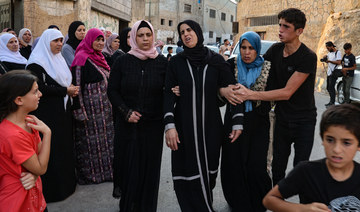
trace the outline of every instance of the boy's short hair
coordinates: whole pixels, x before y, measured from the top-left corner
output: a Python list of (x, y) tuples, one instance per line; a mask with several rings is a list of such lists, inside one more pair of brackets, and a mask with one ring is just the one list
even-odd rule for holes
[(357, 139), (359, 141), (358, 146), (360, 146), (360, 104), (356, 103), (351, 103), (353, 104), (349, 104), (335, 105), (330, 107), (323, 113), (322, 118), (320, 124), (320, 135), (322, 139), (324, 137), (323, 136), (326, 130), (331, 126), (340, 126), (344, 127), (353, 134)]
[(295, 30), (301, 28), (305, 29), (306, 20), (307, 22), (305, 14), (300, 10), (296, 8), (290, 8), (288, 9), (282, 10), (278, 15), (278, 19), (285, 19), (287, 23), (288, 22), (294, 25), (295, 29)]
[(167, 51), (172, 50), (174, 48), (170, 46), (168, 48), (167, 46)]
[(345, 43), (343, 47), (345, 51), (346, 50), (353, 48), (352, 47), (351, 43)]

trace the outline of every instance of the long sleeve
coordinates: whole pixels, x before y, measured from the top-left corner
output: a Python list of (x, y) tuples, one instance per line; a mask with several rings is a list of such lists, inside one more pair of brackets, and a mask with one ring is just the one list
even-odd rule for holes
[(65, 60), (68, 66), (69, 67), (70, 67), (74, 59), (75, 53), (75, 52), (71, 46), (67, 44), (66, 43), (62, 49), (61, 53)]
[[(231, 115), (232, 130), (236, 130), (243, 129), (243, 125), (244, 119), (243, 121), (244, 115), (244, 106), (243, 104), (239, 104), (235, 106), (231, 104), (227, 104), (227, 107), (229, 107), (229, 111)], [(229, 68), (224, 69), (219, 72), (219, 86), (222, 87), (232, 84), (236, 84), (237, 82), (235, 78), (234, 72), (231, 71), (230, 67), (235, 68), (233, 61), (229, 61)], [(230, 63), (232, 62), (233, 64)]]
[(171, 88), (172, 88), (178, 85), (174, 71), (174, 64), (175, 63), (170, 60), (167, 71), (166, 76), (165, 84), (164, 97), (164, 117), (165, 131), (172, 128), (175, 128), (174, 110), (174, 106), (176, 102), (177, 98), (177, 96), (172, 92)]
[(27, 66), (27, 69), (31, 71), (38, 79), (38, 83), (39, 89), (42, 92), (43, 96), (58, 96), (65, 97), (67, 94), (67, 88), (65, 87), (60, 86), (55, 80), (51, 78), (41, 66), (37, 64), (31, 64)]
[(131, 110), (130, 109), (125, 103), (122, 97), (120, 92), (121, 88), (121, 83), (120, 85), (121, 79), (121, 61), (123, 60), (116, 60), (116, 61), (112, 67), (108, 83), (108, 87), (107, 91), (108, 97), (113, 107), (114, 108), (121, 113), (125, 120), (127, 119), (128, 115), (128, 114)]

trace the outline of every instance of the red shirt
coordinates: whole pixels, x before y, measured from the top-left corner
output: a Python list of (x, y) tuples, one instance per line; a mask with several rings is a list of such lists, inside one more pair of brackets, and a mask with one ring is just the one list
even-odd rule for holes
[(0, 212), (15, 211), (42, 211), (47, 207), (42, 192), (42, 183), (40, 177), (37, 178), (35, 187), (29, 190), (25, 190), (20, 180), (22, 172), (27, 171), (21, 165), (33, 155), (38, 153), (38, 145), (40, 141), (39, 131), (33, 130), (31, 134), (20, 127), (5, 119), (0, 124)]

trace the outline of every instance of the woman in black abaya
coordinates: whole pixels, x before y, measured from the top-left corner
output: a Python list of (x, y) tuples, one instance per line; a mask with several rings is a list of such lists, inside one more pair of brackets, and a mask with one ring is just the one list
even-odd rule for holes
[[(182, 21), (178, 26), (178, 31), (184, 46), (184, 51), (175, 56), (170, 60), (166, 79), (164, 107), (165, 119), (166, 142), (169, 148), (173, 150), (172, 155), (172, 172), (175, 192), (182, 211), (214, 211), (212, 205), (213, 198), (212, 194), (212, 190), (215, 186), (219, 163), (220, 149), (224, 133), (222, 121), (219, 106), (218, 91), (220, 87), (225, 87), (236, 82), (235, 77), (231, 74), (230, 67), (220, 55), (211, 51), (203, 45), (203, 38), (202, 31), (198, 23), (191, 20)], [(242, 127), (242, 104), (231, 108), (233, 113), (232, 127), (233, 131), (230, 134), (229, 142), (232, 142), (240, 135)], [(178, 97), (171, 91), (175, 86), (179, 86), (180, 90), (180, 96)]]

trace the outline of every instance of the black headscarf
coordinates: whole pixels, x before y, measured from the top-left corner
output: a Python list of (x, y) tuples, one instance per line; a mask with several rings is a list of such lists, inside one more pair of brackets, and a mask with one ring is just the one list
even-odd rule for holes
[(131, 28), (127, 27), (128, 28), (125, 28), (121, 31), (120, 36), (120, 48), (124, 53), (128, 53), (126, 52), (130, 51), (131, 47), (127, 44), (127, 36), (129, 31), (131, 31)]
[(84, 25), (85, 27), (85, 24), (83, 22), (79, 21), (75, 21), (71, 23), (68, 30), (68, 34), (69, 38), (66, 43), (70, 45), (75, 51), (77, 47), (80, 44), (81, 40), (78, 40), (75, 35), (75, 33), (77, 29), (80, 25)]
[(202, 29), (198, 23), (192, 20), (186, 20), (184, 21), (179, 23), (177, 27), (179, 35), (180, 39), (181, 38), (180, 27), (182, 24), (186, 24), (196, 33), (198, 40), (198, 41), (195, 47), (191, 48), (189, 48), (186, 46), (184, 41), (182, 41), (184, 45), (183, 44), (184, 51), (179, 54), (181, 55), (188, 59), (191, 65), (193, 65), (197, 67), (202, 67), (208, 64), (215, 67), (219, 69), (226, 69), (230, 68), (229, 64), (223, 59), (223, 57), (216, 53), (210, 50), (206, 47), (203, 44), (204, 41)]

